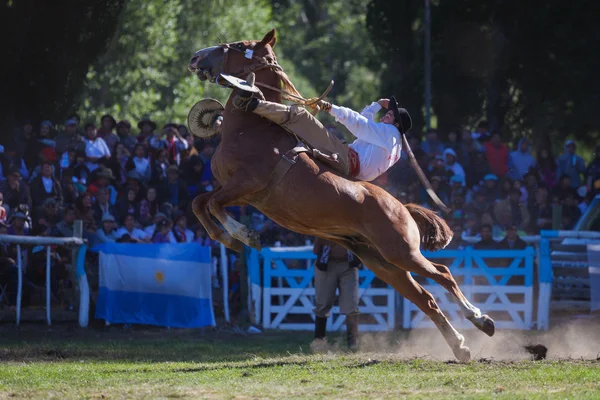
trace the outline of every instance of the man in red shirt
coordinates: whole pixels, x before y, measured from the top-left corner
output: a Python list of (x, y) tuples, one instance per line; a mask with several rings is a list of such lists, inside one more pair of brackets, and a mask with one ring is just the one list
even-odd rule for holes
[(487, 158), (493, 174), (500, 178), (506, 175), (508, 171), (508, 159), (509, 149), (505, 144), (501, 142), (500, 133), (496, 131), (492, 132), (491, 140), (484, 143)]

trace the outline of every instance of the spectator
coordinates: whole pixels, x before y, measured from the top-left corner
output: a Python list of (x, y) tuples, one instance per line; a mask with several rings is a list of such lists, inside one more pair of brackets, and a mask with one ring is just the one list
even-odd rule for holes
[(151, 166), (149, 158), (147, 156), (145, 147), (141, 144), (137, 143), (135, 147), (133, 155), (127, 162), (125, 168), (128, 172), (134, 170), (135, 170), (143, 183), (148, 183), (151, 178)]
[(41, 163), (41, 174), (32, 180), (30, 187), (33, 207), (37, 207), (44, 203), (46, 199), (51, 198), (56, 200), (60, 206), (62, 204), (63, 198), (62, 189), (60, 183), (53, 175), (52, 163), (46, 160)]
[(147, 226), (144, 230), (146, 236), (151, 237), (152, 237), (156, 229), (156, 227), (160, 225), (160, 222), (167, 219), (167, 217), (164, 213), (158, 212), (154, 217), (154, 223), (151, 225)]
[(149, 213), (154, 217), (159, 211), (159, 204), (157, 200), (157, 194), (156, 189), (154, 186), (150, 186), (147, 190), (146, 197), (147, 202), (148, 200)]
[(45, 200), (40, 211), (37, 212), (36, 217), (43, 219), (51, 230), (53, 231), (60, 220), (59, 213), (59, 205), (55, 199), (50, 197)]
[(457, 154), (451, 149), (446, 149), (443, 153), (445, 159), (446, 165), (446, 169), (453, 173), (455, 175), (461, 176), (466, 179), (465, 171), (461, 165), (457, 161)]
[[(204, 164), (204, 167), (202, 177), (202, 184), (207, 192), (213, 190), (212, 181), (214, 177), (212, 171), (211, 164), (210, 162), (215, 151), (215, 143), (209, 140), (204, 140), (202, 150), (200, 156)], [(413, 147), (414, 141), (415, 141), (413, 138), (413, 143), (409, 142), (416, 158), (421, 151), (420, 146)], [(405, 157), (408, 159), (408, 156)]]
[(538, 232), (543, 229), (552, 229), (552, 207), (547, 196), (549, 195), (548, 190), (544, 187), (539, 187), (535, 194), (535, 203), (530, 211), (531, 217), (529, 230), (533, 232)]
[(150, 213), (150, 209), (149, 202), (147, 199), (142, 199), (139, 206), (139, 219), (138, 219), (141, 226), (145, 226), (153, 222), (153, 217)]
[(86, 147), (84, 139), (78, 134), (77, 129), (78, 120), (70, 119), (65, 122), (65, 126), (64, 131), (58, 133), (55, 139), (56, 145), (56, 151), (59, 155), (64, 156), (64, 153), (71, 149), (78, 151), (85, 151)]
[(115, 148), (115, 155), (109, 159), (107, 165), (110, 169), (118, 185), (122, 185), (126, 182), (128, 169), (127, 168), (129, 164), (131, 154), (129, 150), (125, 146), (123, 143), (119, 143)]
[(3, 205), (4, 196), (3, 193), (0, 192), (0, 222), (5, 223), (5, 222), (7, 218), (7, 212)]
[(497, 202), (494, 208), (494, 214), (497, 220), (501, 220), (500, 216), (504, 213), (511, 215), (510, 223), (516, 225), (522, 229), (527, 229), (530, 219), (529, 213), (525, 204), (520, 201), (521, 193), (519, 189), (513, 188), (510, 192), (508, 198)]
[(582, 185), (581, 176), (586, 170), (584, 161), (580, 156), (576, 155), (576, 146), (573, 140), (567, 140), (565, 144), (565, 153), (557, 158), (557, 174), (560, 178), (565, 175), (570, 178), (571, 187), (576, 188)]
[(167, 180), (160, 183), (158, 187), (159, 202), (162, 203), (168, 202), (179, 210), (185, 210), (189, 201), (189, 194), (186, 185), (179, 177), (179, 170), (176, 165), (170, 165), (167, 169)]
[(569, 193), (563, 202), (562, 213), (563, 221), (563, 225), (562, 229), (569, 230), (573, 229), (575, 225), (578, 221), (582, 214), (579, 204), (575, 193)]
[(450, 250), (464, 250), (469, 244), (462, 239), (463, 230), (460, 222), (455, 222), (450, 226), (453, 232), (453, 236), (451, 242), (444, 248)]
[(166, 135), (167, 151), (169, 162), (177, 165), (181, 165), (181, 152), (188, 149), (188, 144), (186, 140), (181, 136), (177, 128), (170, 124), (165, 127), (164, 131)]
[(116, 203), (118, 195), (117, 189), (112, 185), (110, 183), (114, 178), (112, 170), (106, 167), (102, 166), (92, 174), (93, 182), (87, 187), (87, 191), (94, 195), (98, 190), (102, 189), (106, 189), (108, 194), (108, 198), (109, 204), (114, 206)]
[[(0, 166), (1, 164), (0, 172), (6, 171), (7, 172), (14, 168), (18, 168), (20, 172), (23, 179), (25, 180), (29, 180), (29, 172), (23, 159), (19, 154), (18, 156), (15, 146), (11, 144), (4, 147), (4, 153), (0, 153)], [(0, 174), (0, 179), (2, 176)]]
[(77, 219), (82, 220), (84, 230), (94, 234), (97, 229), (95, 220), (94, 216), (94, 212), (92, 208), (92, 196), (90, 192), (85, 192), (77, 199), (76, 203)]
[(188, 161), (185, 166), (184, 180), (187, 185), (190, 197), (194, 197), (199, 194), (204, 193), (204, 187), (202, 184), (202, 176), (204, 167), (204, 163), (200, 157), (196, 155), (191, 157)]
[(177, 243), (192, 243), (194, 239), (194, 235), (192, 231), (187, 228), (187, 219), (184, 213), (180, 213), (175, 217), (174, 224), (172, 231), (172, 235)]
[(140, 202), (146, 195), (146, 191), (139, 176), (135, 170), (133, 170), (127, 173), (127, 185), (128, 189), (132, 189), (135, 193), (135, 201)]
[(9, 208), (7, 211), (10, 215), (10, 211), (21, 204), (27, 204), (31, 209), (32, 202), (28, 185), (23, 181), (21, 179), (20, 169), (17, 167), (13, 167), (10, 171), (5, 181), (0, 182), (0, 191), (4, 196), (4, 205)]
[(95, 201), (92, 207), (94, 219), (99, 226), (101, 221), (103, 221), (104, 216), (108, 215), (113, 216), (115, 215), (115, 208), (109, 202), (109, 192), (107, 188), (99, 188), (96, 192), (95, 197)]
[(132, 153), (135, 145), (138, 143), (137, 139), (131, 135), (131, 125), (129, 121), (125, 120), (121, 120), (116, 126), (117, 132), (119, 139), (119, 141), (129, 153)]
[(467, 171), (466, 178), (466, 182), (469, 187), (472, 187), (476, 185), (481, 183), (485, 176), (491, 174), (491, 169), (485, 155), (484, 151), (474, 151), (472, 154), (472, 167)]
[(430, 157), (434, 157), (440, 155), (444, 152), (444, 146), (440, 139), (439, 141), (438, 133), (436, 129), (429, 129), (426, 134), (426, 138), (421, 145), (421, 147), (426, 154)]
[(116, 235), (117, 239), (123, 239), (124, 236), (127, 235), (129, 240), (136, 243), (150, 243), (151, 241), (147, 234), (142, 230), (135, 227), (136, 223), (135, 215), (130, 214), (123, 217), (123, 226), (117, 231)]
[(86, 161), (86, 155), (85, 151), (80, 151), (78, 150), (75, 154), (75, 159), (69, 167), (72, 171), (72, 176), (77, 179), (73, 181), (76, 183), (79, 182), (84, 185), (86, 184), (88, 180), (91, 175), (91, 171), (88, 169)]
[(63, 175), (61, 189), (62, 187), (63, 199), (63, 204), (74, 204), (79, 195), (79, 193), (75, 186), (74, 179), (77, 179), (72, 176), (72, 170), (66, 170)]
[(29, 236), (30, 230), (26, 225), (27, 215), (21, 211), (15, 211), (12, 216), (12, 222), (9, 228), (7, 233), (10, 235)]
[(140, 133), (137, 137), (137, 143), (147, 144), (153, 135), (153, 133), (157, 126), (155, 122), (151, 120), (146, 116), (145, 118), (138, 122), (138, 128), (140, 129)]
[(460, 143), (458, 140), (458, 136), (456, 132), (452, 131), (450, 131), (447, 136), (447, 140), (444, 144), (444, 147), (453, 149), (457, 154), (460, 152)]
[(107, 114), (102, 116), (100, 122), (101, 126), (97, 133), (98, 137), (104, 140), (110, 152), (113, 153), (115, 149), (115, 146), (119, 143), (120, 139), (114, 132), (116, 125), (116, 121), (111, 115)]
[(476, 214), (468, 212), (465, 217), (465, 228), (462, 232), (462, 238), (465, 239), (469, 237), (479, 237), (479, 227), (478, 218)]
[(480, 234), (481, 240), (473, 245), (474, 250), (494, 250), (499, 249), (499, 243), (493, 240), (492, 233), (492, 227), (487, 224), (483, 224), (480, 229)]
[(450, 178), (453, 174), (453, 172), (446, 169), (446, 166), (443, 155), (437, 155), (431, 163), (427, 172), (427, 176), (430, 180), (433, 176), (437, 176), (441, 178), (444, 184), (449, 184)]
[(525, 138), (519, 139), (517, 150), (513, 151), (509, 154), (508, 170), (508, 176), (514, 180), (523, 180), (524, 176), (531, 168), (535, 166), (535, 161), (530, 152), (529, 141)]
[(494, 131), (491, 136), (491, 140), (485, 143), (484, 146), (487, 159), (492, 173), (498, 177), (503, 177), (508, 171), (508, 165), (509, 149), (501, 140), (500, 134), (498, 131)]
[(105, 141), (101, 138), (97, 136), (97, 130), (95, 124), (89, 123), (85, 125), (86, 139), (86, 165), (89, 171), (93, 172), (102, 164), (106, 164), (106, 161), (111, 157), (111, 153)]
[(487, 174), (483, 179), (483, 185), (479, 189), (483, 196), (484, 196), (485, 202), (489, 203), (493, 203), (497, 200), (501, 198), (499, 189), (498, 185), (498, 177), (493, 174)]
[(478, 151), (484, 151), (483, 146), (475, 139), (473, 137), (470, 131), (466, 129), (463, 129), (461, 138), (460, 151), (456, 153), (458, 156), (458, 161), (466, 170), (470, 170), (472, 166), (473, 160), (473, 154)]
[(151, 172), (151, 180), (152, 184), (156, 185), (162, 182), (166, 181), (167, 175), (166, 171), (169, 165), (168, 157), (166, 149), (161, 149), (156, 153)]
[(100, 243), (115, 243), (117, 238), (116, 233), (117, 225), (113, 216), (109, 214), (105, 214), (102, 218), (100, 228), (97, 230), (96, 235)]
[(597, 144), (595, 148), (594, 158), (589, 164), (586, 170), (585, 175), (586, 181), (586, 185), (588, 192), (593, 192), (594, 195), (600, 186), (600, 144)]
[(126, 197), (121, 199), (118, 203), (116, 208), (117, 214), (121, 219), (128, 215), (134, 215), (137, 221), (139, 218), (139, 208), (138, 203), (136, 200), (136, 193), (133, 188), (129, 188), (126, 192)]
[(565, 200), (568, 195), (576, 195), (576, 189), (572, 186), (571, 182), (571, 178), (567, 175), (561, 176), (557, 186), (554, 189), (552, 193), (553, 195), (558, 197), (561, 202)]
[(523, 250), (527, 247), (527, 243), (522, 239), (520, 238), (518, 233), (518, 229), (516, 225), (511, 225), (507, 230), (504, 239), (500, 241), (498, 245), (499, 249), (514, 250)]
[(496, 221), (494, 217), (491, 212), (485, 212), (481, 215), (480, 219), (482, 225), (488, 225), (491, 227), (492, 231), (492, 236), (494, 237), (498, 237), (502, 236), (503, 232), (504, 232), (502, 226), (499, 225)]
[(471, 133), (472, 139), (477, 140), (481, 143), (485, 142), (489, 140), (491, 136), (489, 130), (489, 125), (487, 121), (484, 120), (479, 122), (475, 131)]
[(170, 235), (171, 231), (171, 223), (168, 219), (164, 219), (159, 222), (155, 231), (152, 237), (152, 243), (158, 244), (161, 243), (171, 243)]
[(537, 156), (538, 175), (540, 180), (548, 189), (552, 190), (556, 183), (557, 177), (556, 171), (557, 167), (556, 162), (552, 154), (551, 146), (542, 148), (538, 151)]

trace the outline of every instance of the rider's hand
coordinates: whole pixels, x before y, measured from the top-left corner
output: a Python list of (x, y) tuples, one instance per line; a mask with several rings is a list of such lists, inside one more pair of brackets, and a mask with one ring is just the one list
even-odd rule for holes
[(379, 99), (377, 102), (379, 105), (386, 109), (388, 108), (389, 104), (389, 99)]

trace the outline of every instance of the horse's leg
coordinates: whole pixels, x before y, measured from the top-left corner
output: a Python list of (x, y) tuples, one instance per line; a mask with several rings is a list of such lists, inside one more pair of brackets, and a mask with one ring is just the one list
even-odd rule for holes
[(253, 180), (251, 175), (242, 170), (231, 177), (229, 181), (218, 191), (208, 199), (208, 209), (221, 223), (226, 231), (234, 238), (253, 248), (260, 250), (261, 248), (259, 235), (234, 219), (225, 211), (224, 207), (235, 205), (244, 197), (263, 190), (266, 186)]
[(452, 350), (457, 359), (464, 362), (469, 361), (470, 357), (470, 349), (464, 345), (464, 336), (457, 332), (440, 309), (432, 295), (413, 279), (409, 272), (401, 270), (396, 266), (391, 264), (384, 259), (373, 249), (366, 246), (361, 246), (357, 249), (355, 249), (356, 255), (381, 279), (390, 285), (403, 296), (414, 304), (425, 314), (432, 320)]
[(228, 248), (240, 253), (243, 251), (243, 243), (235, 239), (216, 224), (212, 219), (207, 210), (207, 201), (220, 189), (214, 189), (216, 190), (197, 196), (192, 203), (192, 208), (193, 212), (205, 229), (211, 239), (216, 240), (223, 244)]

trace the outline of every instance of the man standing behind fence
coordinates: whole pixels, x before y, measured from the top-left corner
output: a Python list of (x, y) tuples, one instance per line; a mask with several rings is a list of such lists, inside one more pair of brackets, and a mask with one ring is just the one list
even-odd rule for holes
[(339, 288), (339, 301), (340, 313), (346, 316), (347, 341), (348, 347), (353, 352), (357, 349), (358, 321), (359, 313), (358, 300), (358, 268), (360, 264), (358, 258), (344, 248), (331, 242), (316, 238), (313, 251), (317, 256), (315, 264), (315, 278), (314, 282), (315, 290), (315, 339), (314, 344), (317, 348), (325, 342), (327, 320), (335, 299), (336, 289)]

